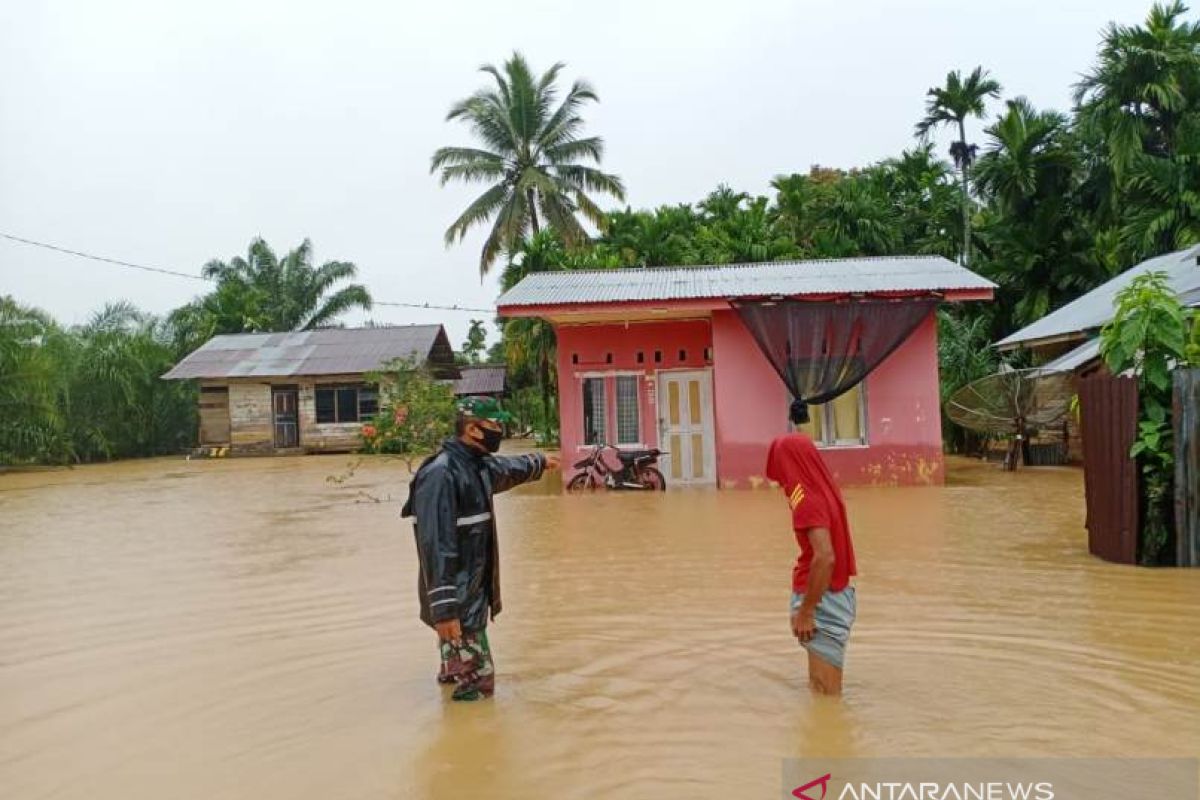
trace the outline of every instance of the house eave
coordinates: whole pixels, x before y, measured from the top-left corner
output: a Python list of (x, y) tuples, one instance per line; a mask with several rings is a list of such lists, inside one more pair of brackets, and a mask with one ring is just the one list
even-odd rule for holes
[(1034, 350), (1059, 343), (1087, 340), (1092, 335), (1091, 331), (1081, 330), (1032, 339), (1017, 341), (1007, 341), (996, 345), (996, 349), (1001, 352), (1009, 352), (1024, 349)]
[[(516, 305), (500, 305), (496, 313), (503, 318), (544, 318), (553, 321), (568, 321), (573, 318), (611, 317), (615, 320), (642, 321), (677, 318), (682, 314), (701, 318), (709, 316), (712, 312), (731, 309), (730, 300), (783, 299), (783, 297), (759, 297), (671, 299), (665, 300), (621, 301)], [(991, 301), (994, 296), (994, 289), (987, 288), (920, 291), (883, 291), (870, 293), (870, 297), (900, 299), (937, 295), (945, 302)], [(841, 292), (815, 295), (802, 295), (786, 298), (815, 302), (848, 299), (862, 295)]]

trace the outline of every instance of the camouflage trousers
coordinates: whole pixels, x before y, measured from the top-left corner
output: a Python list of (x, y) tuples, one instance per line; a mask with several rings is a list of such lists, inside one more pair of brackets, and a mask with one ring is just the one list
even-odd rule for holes
[(444, 640), (439, 642), (441, 664), (437, 680), (443, 684), (456, 684), (451, 698), (456, 701), (471, 701), (493, 696), (495, 680), (495, 670), (486, 630), (475, 632), (464, 632), (461, 639), (452, 641)]

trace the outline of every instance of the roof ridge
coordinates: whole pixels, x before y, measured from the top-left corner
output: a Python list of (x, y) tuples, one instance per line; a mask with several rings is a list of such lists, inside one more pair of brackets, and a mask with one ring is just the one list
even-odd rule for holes
[(571, 268), (541, 271), (529, 273), (526, 277), (569, 273), (574, 275), (587, 274), (608, 274), (632, 271), (637, 273), (679, 270), (693, 271), (727, 269), (742, 269), (767, 266), (801, 265), (869, 261), (885, 262), (890, 261), (929, 260), (939, 259), (957, 267), (962, 266), (940, 255), (905, 254), (888, 256), (857, 256), (836, 258), (790, 259), (774, 261), (735, 262), (724, 264), (667, 265), (645, 266), (627, 266), (579, 269)]
[(439, 323), (399, 323), (395, 324), (350, 327), (330, 327), (283, 331), (259, 331), (215, 334), (209, 339), (257, 336), (284, 336), (325, 332), (341, 332), (348, 333), (381, 330), (425, 328), (438, 328), (444, 326)]

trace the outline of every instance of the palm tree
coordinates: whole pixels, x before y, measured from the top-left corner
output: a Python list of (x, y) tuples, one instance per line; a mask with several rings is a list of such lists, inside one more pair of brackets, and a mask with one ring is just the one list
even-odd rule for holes
[(369, 310), (373, 304), (368, 290), (360, 284), (337, 285), (356, 276), (357, 268), (351, 262), (331, 261), (314, 267), (312, 243), (307, 239), (280, 259), (262, 238), (252, 240), (245, 257), (235, 257), (227, 262), (214, 260), (204, 266), (201, 275), (218, 283), (214, 291), (173, 312), (169, 322), (175, 330), (177, 341), (193, 347), (215, 334), (307, 330), (332, 324), (344, 313), (355, 308)]
[(1179, 127), (1175, 155), (1164, 158), (1142, 154), (1136, 157), (1129, 168), (1126, 221), (1121, 230), (1122, 242), (1134, 260), (1145, 258), (1200, 243), (1200, 113), (1189, 116)]
[(976, 147), (968, 143), (965, 124), (968, 117), (983, 117), (986, 98), (999, 96), (1002, 87), (981, 67), (976, 67), (965, 80), (958, 70), (948, 73), (945, 86), (930, 88), (927, 93), (926, 115), (916, 126), (917, 137), (926, 139), (934, 128), (944, 125), (956, 126), (959, 138), (950, 145), (950, 153), (961, 174), (963, 229), (963, 241), (962, 256), (964, 264), (969, 263), (971, 254), (969, 169), (975, 157)]
[(975, 167), (976, 187), (988, 204), (982, 215), (981, 242), (986, 252), (979, 266), (1002, 287), (996, 297), (1000, 323), (1029, 324), (1065, 302), (1094, 287), (1109, 276), (1093, 255), (1094, 238), (1083, 225), (1085, 215), (1079, 205), (1080, 156), (1066, 117), (1058, 112), (1037, 110), (1023, 97), (1007, 102), (1006, 112), (985, 130), (990, 141)]
[(622, 266), (667, 266), (699, 263), (700, 258), (695, 249), (696, 232), (700, 224), (700, 217), (689, 203), (670, 206), (662, 206), (653, 211), (627, 209), (610, 213), (606, 229), (597, 246), (610, 249), (616, 253)]
[(1074, 88), (1080, 125), (1095, 130), (1106, 142), (1112, 166), (1118, 176), (1142, 153), (1170, 157), (1177, 151), (1179, 129), (1187, 115), (1200, 112), (1200, 22), (1187, 22), (1182, 19), (1188, 9), (1181, 1), (1153, 5), (1144, 26), (1123, 26), (1112, 22), (1105, 32), (1098, 63)]
[(461, 356), (466, 363), (472, 365), (479, 364), (482, 356), (487, 349), (486, 342), (487, 333), (484, 320), (472, 319), (469, 322), (469, 328), (466, 339), (463, 343), (461, 349)]
[(870, 170), (879, 191), (891, 200), (898, 218), (899, 252), (937, 254), (952, 258), (959, 250), (961, 218), (957, 182), (948, 164), (933, 155), (933, 144), (927, 142), (911, 150), (902, 151), (901, 156), (885, 160)]
[(599, 100), (587, 81), (575, 81), (560, 102), (555, 84), (564, 66), (560, 61), (536, 79), (523, 55), (516, 53), (499, 68), (487, 64), (480, 69), (494, 79), (495, 88), (482, 89), (453, 106), (445, 119), (465, 122), (484, 147), (442, 147), (432, 155), (431, 172), (440, 172), (440, 182), (488, 183), (488, 187), (445, 231), (446, 246), (462, 240), (470, 229), (493, 219), (492, 228), (484, 244), (480, 260), (480, 274), (485, 275), (501, 252), (516, 252), (526, 234), (541, 232), (543, 221), (557, 232), (565, 245), (574, 248), (586, 242), (589, 236), (577, 217), (579, 213), (602, 230), (607, 218), (588, 194), (597, 192), (624, 200), (624, 186), (620, 178), (579, 162), (601, 162), (605, 145), (599, 136), (580, 136), (584, 122), (578, 111), (585, 103)]
[(1050, 111), (1039, 112), (1025, 97), (1019, 97), (1006, 103), (1006, 113), (984, 132), (992, 139), (976, 166), (976, 187), (995, 201), (1004, 214), (1021, 214), (1027, 205), (1041, 199), (1060, 197), (1071, 189), (1072, 173), (1077, 164), (1075, 152), (1066, 140), (1069, 120), (1061, 113)]
[(70, 445), (64, 434), (64, 420), (59, 401), (66, 379), (64, 366), (56, 355), (55, 340), (61, 337), (61, 332), (50, 318), (40, 310), (20, 305), (10, 296), (0, 296), (0, 465), (37, 461), (64, 461), (70, 456)]

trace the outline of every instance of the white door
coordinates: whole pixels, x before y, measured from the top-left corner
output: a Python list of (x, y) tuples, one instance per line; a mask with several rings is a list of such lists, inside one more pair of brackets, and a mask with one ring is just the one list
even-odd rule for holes
[(696, 484), (715, 482), (716, 473), (711, 374), (707, 371), (659, 372), (657, 399), (661, 448), (669, 453), (661, 460), (661, 465), (669, 483)]

